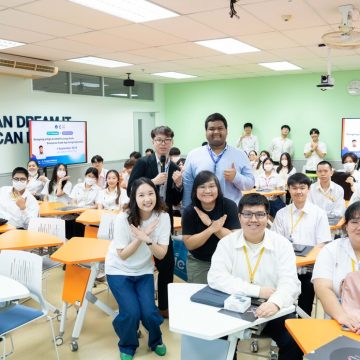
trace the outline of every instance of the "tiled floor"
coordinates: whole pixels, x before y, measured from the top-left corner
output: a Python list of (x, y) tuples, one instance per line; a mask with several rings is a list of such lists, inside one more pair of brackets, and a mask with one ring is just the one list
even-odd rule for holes
[[(64, 337), (64, 344), (58, 347), (61, 359), (72, 360), (112, 360), (119, 359), (119, 354), (117, 346), (117, 338), (113, 330), (110, 317), (105, 314), (92, 304), (89, 305), (86, 317), (79, 341), (79, 350), (76, 352), (71, 352), (70, 348), (71, 334), (72, 328), (76, 314), (76, 310), (72, 307), (69, 309), (66, 329)], [(19, 330), (14, 333), (15, 352), (9, 359), (14, 360), (48, 360), (55, 359), (55, 355), (50, 336), (50, 325), (44, 320), (40, 320)], [(51, 271), (47, 280), (47, 299), (57, 307), (61, 308), (61, 296), (63, 279), (64, 273), (60, 267)], [(180, 335), (169, 331), (168, 326), (168, 319), (162, 324), (163, 338), (164, 342), (167, 346), (168, 352), (165, 359), (180, 360)], [(140, 346), (136, 354), (135, 359), (142, 360), (149, 360), (160, 359), (157, 355), (149, 351), (146, 344), (147, 338), (144, 328), (143, 331), (144, 336), (140, 340)], [(94, 291), (106, 290), (99, 295), (100, 299), (115, 309), (116, 305), (112, 296), (106, 289), (105, 285), (100, 284)], [(260, 348), (259, 353), (269, 353), (269, 339), (262, 340), (259, 342)], [(258, 360), (263, 358), (238, 354), (238, 359), (247, 360), (247, 359)], [(249, 341), (244, 341), (239, 346), (240, 349), (249, 350)], [(55, 319), (55, 333), (58, 334), (59, 322)]]

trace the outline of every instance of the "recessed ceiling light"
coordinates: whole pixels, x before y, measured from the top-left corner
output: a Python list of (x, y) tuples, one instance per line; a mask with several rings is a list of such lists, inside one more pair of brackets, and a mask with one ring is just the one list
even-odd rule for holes
[(18, 42), (2, 39), (0, 39), (0, 49), (6, 49), (15, 47), (25, 45), (25, 43)]
[(226, 54), (236, 54), (243, 53), (256, 52), (260, 51), (260, 50), (247, 44), (235, 39), (231, 38), (222, 38), (224, 39), (219, 39), (200, 41), (195, 41), (196, 44), (210, 48)]
[(120, 67), (134, 65), (128, 63), (117, 61), (106, 59), (95, 57), (83, 57), (81, 58), (70, 59), (67, 61), (69, 61), (86, 64), (98, 66), (112, 68)]
[(149, 2), (145, 0), (68, 0), (70, 1), (99, 11), (104, 12), (117, 17), (138, 23), (143, 22), (174, 17), (179, 15), (158, 5)]
[(160, 76), (170, 78), (180, 79), (193, 78), (198, 77), (196, 76), (191, 75), (175, 72), (162, 72), (160, 73), (153, 73), (152, 75)]
[(257, 64), (275, 71), (297, 70), (302, 70), (302, 68), (298, 66), (293, 64), (286, 61), (282, 61), (278, 62), (274, 62), (262, 63)]

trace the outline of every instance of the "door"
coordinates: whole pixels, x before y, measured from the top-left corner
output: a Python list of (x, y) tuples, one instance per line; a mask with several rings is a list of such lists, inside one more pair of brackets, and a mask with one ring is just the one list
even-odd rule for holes
[(134, 137), (134, 150), (138, 151), (143, 155), (145, 155), (145, 150), (148, 148), (152, 148), (151, 130), (155, 128), (155, 112), (134, 112), (133, 115)]

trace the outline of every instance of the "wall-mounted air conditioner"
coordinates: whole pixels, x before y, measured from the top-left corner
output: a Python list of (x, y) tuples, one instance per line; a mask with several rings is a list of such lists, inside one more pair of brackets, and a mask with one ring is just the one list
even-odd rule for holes
[(50, 77), (56, 75), (58, 72), (58, 68), (50, 61), (39, 60), (37, 59), (0, 53), (0, 74), (23, 77), (35, 79)]

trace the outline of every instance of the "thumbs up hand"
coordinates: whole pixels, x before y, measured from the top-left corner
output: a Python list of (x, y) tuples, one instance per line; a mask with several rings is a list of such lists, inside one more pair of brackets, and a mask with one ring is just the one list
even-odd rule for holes
[(236, 170), (234, 162), (233, 161), (231, 168), (229, 169), (224, 170), (224, 176), (225, 180), (229, 181), (233, 181), (236, 175)]

